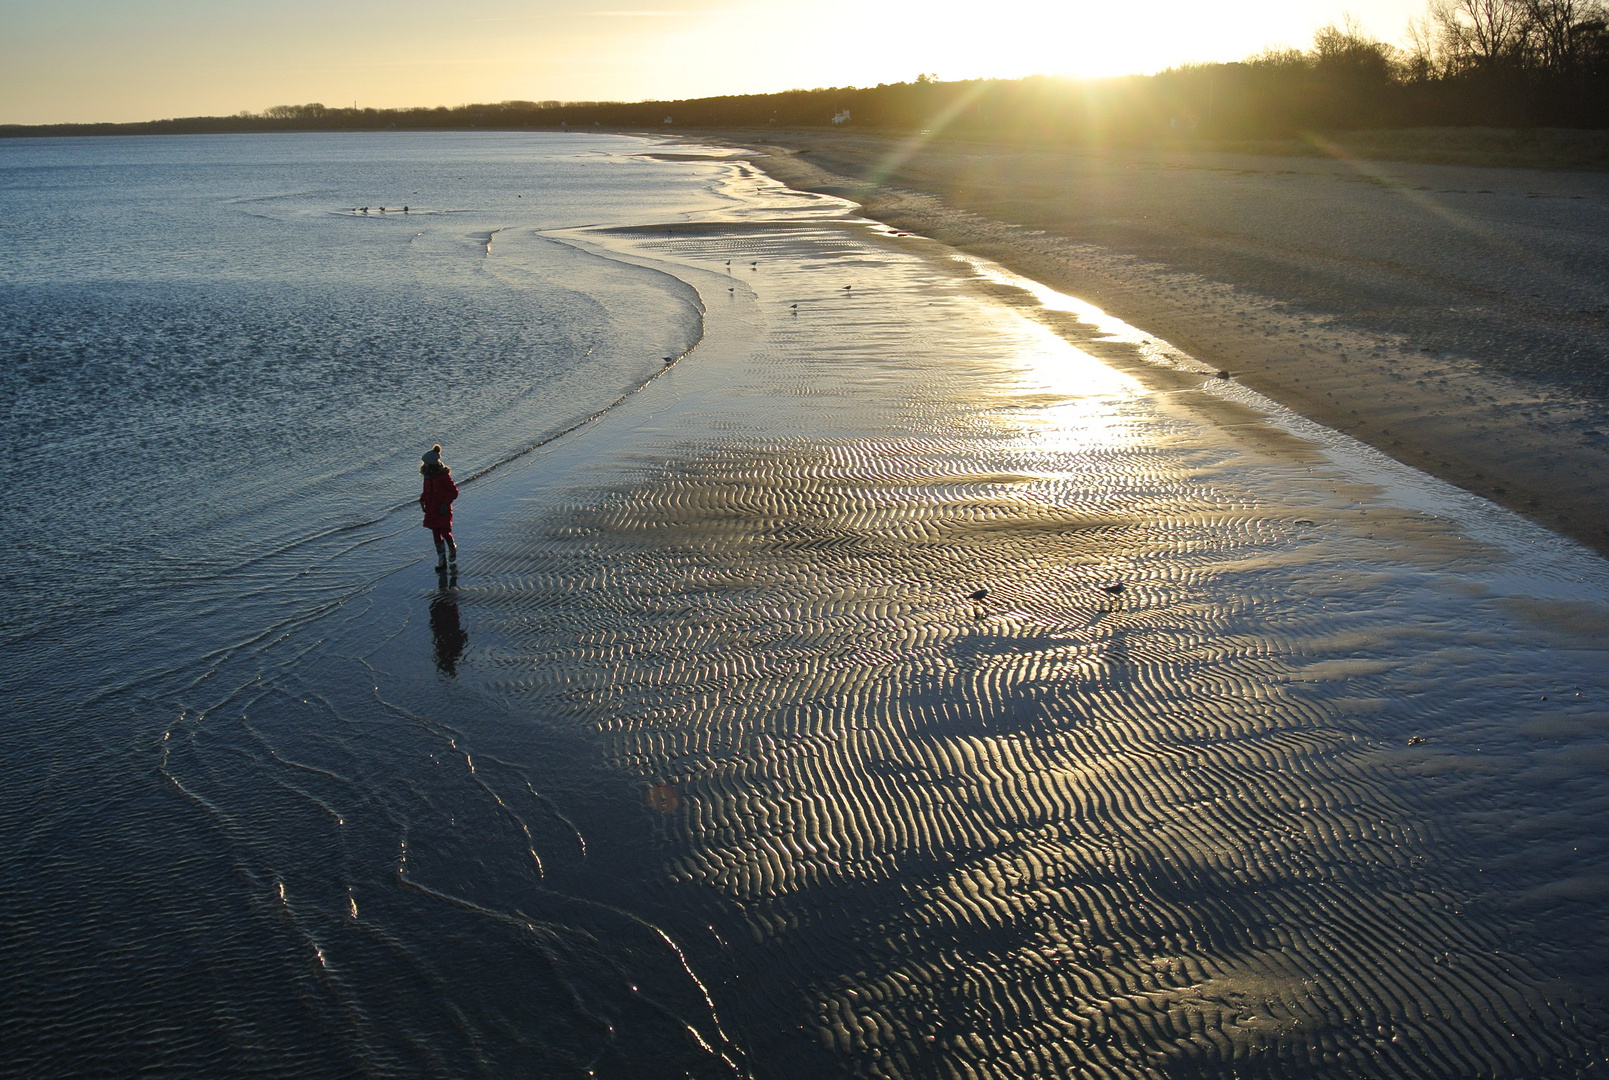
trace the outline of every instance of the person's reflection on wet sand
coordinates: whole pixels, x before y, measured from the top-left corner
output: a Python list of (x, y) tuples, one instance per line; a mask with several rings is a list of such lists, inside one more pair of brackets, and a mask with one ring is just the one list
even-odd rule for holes
[(468, 635), (461, 625), (459, 609), (456, 599), (451, 592), (444, 592), (431, 602), (429, 611), (430, 625), (434, 642), (434, 662), (438, 670), (450, 677), (456, 677), (456, 667), (468, 640)]

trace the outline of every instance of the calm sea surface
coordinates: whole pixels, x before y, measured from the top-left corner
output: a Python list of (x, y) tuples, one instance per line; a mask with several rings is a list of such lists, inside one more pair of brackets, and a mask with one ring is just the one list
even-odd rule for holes
[(179, 576), (231, 570), (267, 553), (354, 523), (410, 495), (420, 451), (442, 440), (459, 477), (496, 463), (617, 398), (696, 340), (699, 323), (691, 292), (667, 277), (583, 254), (535, 233), (558, 226), (655, 221), (716, 204), (707, 173), (635, 157), (646, 145), (618, 138), (442, 135), (275, 136), (13, 141), (0, 146), (4, 258), (0, 260), (0, 378), (17, 474), (37, 478), (17, 526), (6, 530), (5, 561), (28, 581), (3, 632), (8, 643), (44, 630), (42, 615), (125, 602), (130, 585), (154, 568)]
[[(441, 1057), (476, 1041), (426, 943), (373, 942), (401, 967), (356, 978), (390, 1004), (370, 1019), (390, 1032), (369, 1049), (308, 1022), (359, 1005), (309, 1001), (324, 955), (278, 876), (247, 864), (266, 827), (292, 848), (322, 845), (322, 826), (265, 804), (239, 822), (186, 787), (167, 750), (173, 724), (218, 707), (252, 710), (234, 691), (289, 663), (310, 696), (319, 685), (321, 634), (287, 647), (295, 631), (430, 551), (415, 508), (420, 453), (439, 440), (460, 481), (511, 459), (632, 391), (699, 340), (698, 298), (674, 277), (584, 252), (541, 235), (554, 227), (672, 221), (726, 204), (712, 168), (642, 158), (652, 144), (624, 138), (477, 133), (11, 140), (0, 144), (0, 375), (13, 490), (4, 507), (4, 713), (0, 955), (2, 1072), (20, 1075), (255, 1068), (291, 1075), (347, 1075), (368, 1069), (458, 1072)], [(521, 1006), (542, 1018), (515, 1040), (571, 1047), (580, 1063), (597, 1058), (600, 1028), (563, 977), (546, 977), (534, 999), (521, 976)], [(433, 799), (388, 775), (359, 782), (369, 799)], [(460, 639), (456, 610), (431, 611), (447, 643)], [(374, 745), (382, 734), (346, 732), (351, 745)], [(356, 915), (355, 898), (341, 893), (334, 908)]]

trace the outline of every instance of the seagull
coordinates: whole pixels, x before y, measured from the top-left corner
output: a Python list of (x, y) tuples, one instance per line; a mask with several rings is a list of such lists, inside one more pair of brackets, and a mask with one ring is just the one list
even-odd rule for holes
[(731, 260), (726, 260), (725, 264), (726, 266), (730, 266), (731, 264)]
[(1114, 595), (1123, 593), (1125, 590), (1125, 583), (1119, 580), (1111, 583), (1099, 586), (1102, 592)]
[(668, 366), (674, 362), (674, 357), (668, 356), (662, 358), (664, 363)]
[(735, 287), (729, 287), (728, 291), (731, 293), (735, 292)]
[(980, 602), (985, 599), (988, 594), (988, 588), (981, 588), (969, 594), (969, 599)]
[(790, 309), (797, 310), (799, 304), (795, 303), (789, 306), (792, 308)]
[(847, 291), (852, 289), (852, 285), (846, 285), (842, 288)]

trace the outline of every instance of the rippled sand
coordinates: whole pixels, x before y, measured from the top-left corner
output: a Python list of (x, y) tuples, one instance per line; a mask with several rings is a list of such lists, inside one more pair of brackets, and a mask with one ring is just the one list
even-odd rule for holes
[(1047, 312), (1001, 273), (856, 222), (595, 234), (589, 240), (679, 268), (709, 305), (710, 337), (654, 390), (551, 457), (541, 499), (505, 519), (473, 556), (461, 603), (480, 633), (475, 674), (519, 716), (592, 737), (608, 784), (636, 785), (677, 934), (747, 1068), (762, 1076), (1574, 1076), (1602, 1061), (1609, 1024), (1600, 965), (1609, 577), (1600, 558), (1204, 374), (1157, 343)]
[[(146, 1064), (295, 1075), (710, 1077), (1579, 1077), (1604, 1069), (1609, 693), (1609, 566), (1544, 530), (1273, 407), (1172, 349), (1027, 282), (735, 172), (735, 183), (786, 209), (564, 239), (674, 273), (697, 289), (707, 310), (702, 344), (596, 421), (464, 487), (461, 579), (437, 583), (412, 519), (328, 542), (382, 567), (365, 587), (336, 590), (185, 671), (177, 717), (138, 686), (109, 689), (104, 703), (161, 717), (147, 776), (125, 774), (28, 841), (45, 883), (6, 912), (17, 939), (63, 920), (89, 927), (52, 955), (7, 944), (19, 995), (4, 1015), (25, 1072)], [(146, 857), (83, 900), (60, 883), (85, 880), (109, 846)], [(117, 938), (120, 907), (161, 914), (161, 940)], [(323, 554), (261, 568), (265, 597), (280, 574), (318, 583)], [(113, 744), (77, 764), (82, 779), (125, 752)], [(57, 764), (42, 763), (31, 782), (46, 801)]]

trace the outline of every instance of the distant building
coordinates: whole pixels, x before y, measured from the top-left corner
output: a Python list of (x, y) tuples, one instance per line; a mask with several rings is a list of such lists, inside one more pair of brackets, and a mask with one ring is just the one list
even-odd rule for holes
[(849, 121), (850, 117), (850, 111), (846, 109), (839, 112), (834, 115), (831, 122), (836, 125), (840, 125)]

